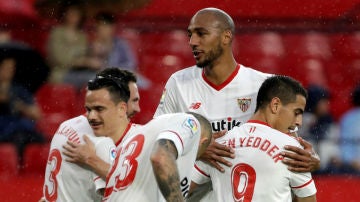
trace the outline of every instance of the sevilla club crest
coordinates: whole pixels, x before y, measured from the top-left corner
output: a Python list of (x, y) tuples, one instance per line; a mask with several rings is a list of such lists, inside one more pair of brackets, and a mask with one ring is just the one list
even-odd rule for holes
[(237, 99), (239, 107), (243, 112), (246, 112), (250, 106), (251, 102), (251, 98), (241, 98)]

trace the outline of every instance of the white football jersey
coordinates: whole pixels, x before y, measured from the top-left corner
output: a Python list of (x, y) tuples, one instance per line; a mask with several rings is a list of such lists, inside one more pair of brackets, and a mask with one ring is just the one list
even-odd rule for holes
[(195, 66), (190, 67), (179, 71), (173, 74), (168, 80), (159, 104), (155, 113), (154, 117), (159, 115), (168, 113), (185, 112), (191, 111), (202, 115), (208, 119), (212, 125), (212, 130), (215, 132), (223, 130), (229, 130), (234, 127), (246, 122), (253, 114), (255, 110), (257, 93), (262, 83), (271, 74), (266, 74), (244, 66), (238, 65), (236, 69), (223, 84), (217, 86), (208, 81), (203, 74), (203, 69)]
[(139, 126), (120, 143), (117, 155), (113, 165), (107, 177), (106, 188), (104, 196), (104, 201), (120, 201), (147, 202), (163, 201), (164, 199), (158, 187), (153, 171), (150, 156), (155, 142), (160, 139), (167, 139), (173, 142), (178, 152), (177, 165), (181, 182), (181, 189), (184, 196), (188, 194), (192, 169), (196, 158), (201, 132), (199, 122), (192, 115), (184, 113), (178, 113), (163, 115), (153, 119), (145, 125)]
[[(234, 127), (246, 122), (253, 114), (255, 110), (257, 94), (260, 87), (264, 80), (271, 75), (238, 64), (235, 71), (231, 74), (227, 80), (220, 85), (216, 85), (207, 80), (201, 67), (194, 66), (175, 72), (168, 80), (164, 89), (160, 102), (153, 117), (163, 114), (170, 113), (191, 111), (202, 115), (208, 119), (211, 123), (213, 132), (232, 129)], [(209, 194), (201, 200), (208, 202), (213, 201), (213, 195)]]
[(292, 202), (291, 192), (300, 197), (305, 197), (313, 195), (317, 192), (310, 173), (297, 173), (289, 171), (286, 165), (282, 163), (283, 156), (280, 153), (285, 145), (291, 145), (301, 147), (297, 140), (288, 135), (271, 128), (265, 123), (257, 121), (250, 121), (242, 126), (234, 128), (224, 136), (216, 140), (218, 143), (232, 147), (235, 151), (236, 159), (227, 159), (234, 165), (231, 167), (224, 167), (226, 173), (221, 173), (214, 168), (202, 162), (198, 161), (193, 170), (192, 180), (197, 184), (201, 184), (211, 180), (217, 201), (244, 201), (260, 202), (267, 201), (272, 202), (285, 201)]
[(101, 201), (102, 196), (97, 193), (98, 189), (105, 188), (105, 181), (98, 176), (89, 168), (80, 166), (76, 164), (65, 161), (66, 157), (61, 153), (64, 151), (63, 146), (68, 140), (77, 143), (84, 143), (83, 136), (87, 135), (94, 144), (97, 155), (106, 162), (111, 163), (114, 159), (116, 155), (116, 149), (112, 139), (105, 137), (95, 137), (86, 117), (84, 116), (79, 116), (61, 123), (52, 140), (47, 165), (46, 164), (45, 180), (43, 190), (43, 194), (47, 202), (48, 201)]

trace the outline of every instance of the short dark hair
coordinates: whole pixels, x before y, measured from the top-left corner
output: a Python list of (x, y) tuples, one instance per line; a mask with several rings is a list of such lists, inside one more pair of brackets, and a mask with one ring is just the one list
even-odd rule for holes
[(223, 31), (226, 30), (230, 30), (233, 36), (235, 35), (235, 27), (234, 22), (231, 16), (224, 11), (220, 9), (211, 7), (207, 8), (205, 8), (198, 11), (196, 14), (209, 13), (210, 13), (215, 16), (218, 22), (219, 22), (218, 24), (219, 28)]
[(281, 75), (275, 75), (266, 79), (262, 84), (258, 92), (257, 98), (257, 102), (255, 112), (264, 107), (275, 97), (278, 97), (284, 105), (289, 104), (287, 103), (295, 102), (296, 98), (296, 95), (301, 95), (305, 97), (307, 100), (307, 93), (303, 86), (302, 87), (301, 83), (290, 77)]
[(88, 90), (96, 90), (104, 88), (106, 88), (109, 92), (112, 98), (112, 99), (115, 103), (119, 103), (121, 101), (128, 102), (128, 101), (130, 97), (130, 90), (128, 84), (131, 82), (137, 83), (137, 78), (135, 74), (127, 70), (123, 70), (115, 67), (110, 67), (112, 68), (106, 68), (96, 74), (96, 77), (88, 82)]

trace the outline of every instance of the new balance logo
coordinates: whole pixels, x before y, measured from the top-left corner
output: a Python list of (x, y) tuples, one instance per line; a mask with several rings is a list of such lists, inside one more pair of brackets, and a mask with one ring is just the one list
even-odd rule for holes
[(199, 102), (195, 102), (197, 103), (192, 103), (190, 107), (188, 108), (193, 109), (199, 109), (201, 105), (201, 103)]

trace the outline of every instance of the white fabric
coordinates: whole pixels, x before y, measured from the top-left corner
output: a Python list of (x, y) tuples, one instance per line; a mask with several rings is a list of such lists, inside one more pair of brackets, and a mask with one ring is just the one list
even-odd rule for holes
[[(200, 114), (207, 118), (211, 123), (213, 132), (217, 132), (223, 130), (229, 130), (235, 126), (246, 122), (253, 114), (255, 110), (258, 90), (265, 79), (271, 75), (260, 72), (242, 65), (238, 65), (237, 70), (233, 72), (229, 79), (219, 86), (216, 86), (207, 81), (203, 74), (202, 69), (194, 66), (178, 71), (171, 76), (167, 82), (159, 105), (155, 113), (155, 117), (159, 115), (168, 113), (192, 111)], [(201, 201), (209, 202), (213, 201), (213, 197), (210, 194)]]
[[(202, 75), (202, 69), (195, 66), (181, 70), (173, 74), (169, 79), (166, 85), (159, 105), (155, 113), (155, 117), (162, 114), (171, 113), (192, 111), (202, 115), (208, 119), (212, 124), (213, 131), (230, 130), (233, 126), (246, 122), (255, 111), (257, 93), (263, 81), (270, 75), (239, 65), (238, 66), (239, 70), (234, 72), (229, 79), (219, 86), (215, 86), (204, 79)], [(243, 110), (240, 107), (238, 103), (246, 103), (245, 99), (249, 103), (247, 109), (245, 104)], [(197, 108), (196, 103), (199, 103)]]
[(131, 201), (152, 202), (164, 200), (157, 186), (150, 160), (150, 156), (155, 142), (160, 139), (167, 139), (172, 141), (176, 147), (178, 152), (177, 164), (184, 196), (188, 193), (192, 168), (196, 158), (201, 132), (199, 123), (192, 115), (183, 113), (178, 113), (174, 114), (169, 114), (157, 117), (148, 123), (135, 129), (128, 134), (126, 140), (122, 141), (118, 147), (118, 154), (109, 173), (106, 186), (104, 201)]
[(225, 167), (225, 173), (221, 173), (214, 168), (201, 162), (197, 162), (193, 174), (192, 180), (199, 184), (203, 183), (211, 179), (216, 198), (216, 201), (235, 201), (244, 195), (246, 201), (258, 202), (267, 201), (272, 202), (285, 201), (292, 202), (291, 190), (299, 197), (303, 197), (310, 196), (316, 193), (315, 185), (310, 173), (295, 173), (288, 170), (286, 165), (281, 162), (283, 158), (280, 153), (285, 145), (291, 145), (301, 147), (297, 140), (290, 136), (273, 129), (266, 125), (258, 123), (246, 123), (239, 127), (235, 127), (224, 136), (216, 140), (221, 144), (233, 147), (236, 153), (235, 159), (227, 159), (234, 165), (231, 167)]
[(46, 166), (44, 187), (43, 188), (43, 193), (47, 201), (101, 201), (101, 197), (96, 191), (102, 188), (105, 188), (105, 181), (102, 179), (88, 168), (79, 166), (75, 164), (65, 161), (66, 157), (61, 153), (64, 151), (63, 146), (68, 141), (72, 141), (80, 144), (84, 143), (83, 136), (86, 134), (95, 145), (96, 154), (106, 162), (111, 163), (115, 156), (115, 146), (111, 138), (105, 137), (95, 137), (91, 128), (85, 116), (79, 116), (62, 123), (59, 127), (52, 140), (50, 149), (49, 158)]

